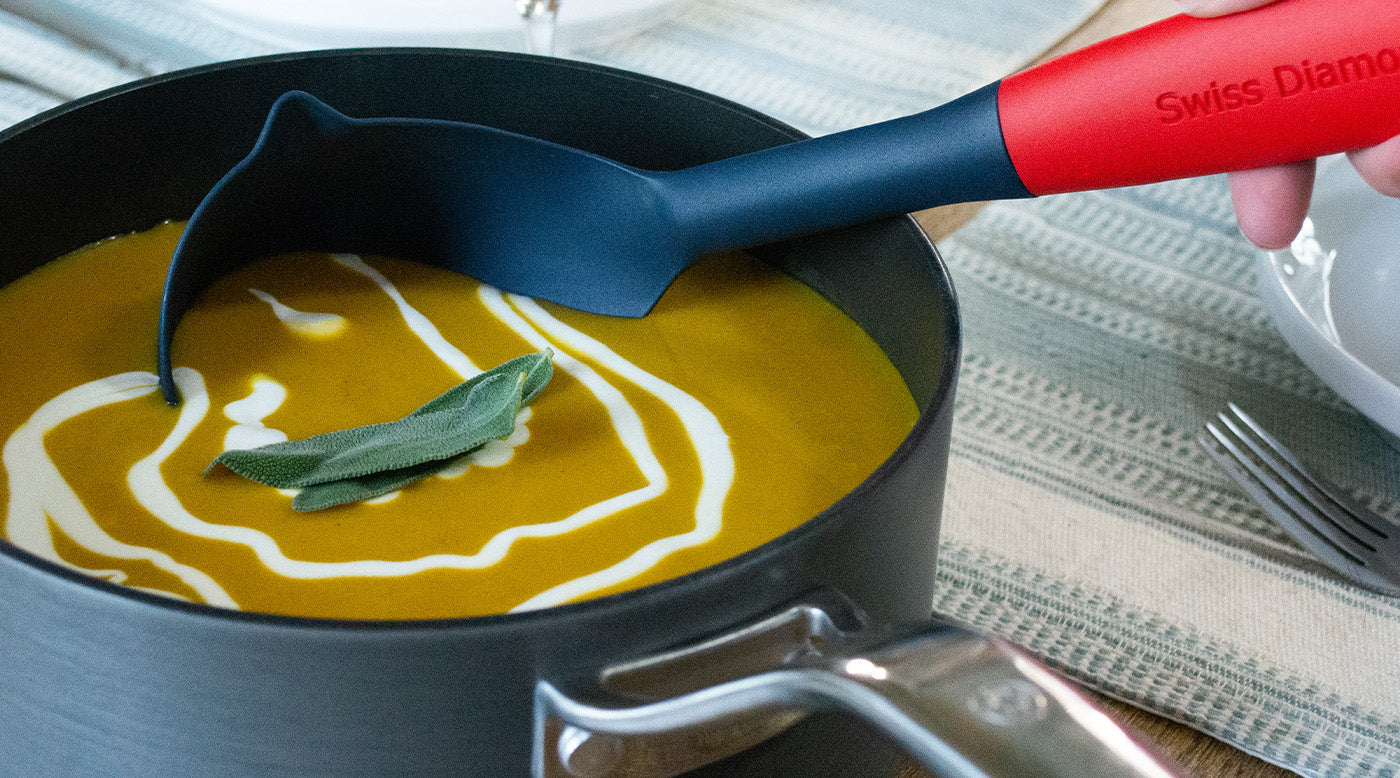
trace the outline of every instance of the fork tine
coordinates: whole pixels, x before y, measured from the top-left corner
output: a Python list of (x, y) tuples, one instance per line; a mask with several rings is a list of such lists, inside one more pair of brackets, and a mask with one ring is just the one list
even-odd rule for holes
[(1329, 565), (1352, 575), (1364, 570), (1363, 556), (1366, 550), (1345, 542), (1340, 544), (1306, 517), (1311, 513), (1295, 494), (1263, 467), (1256, 459), (1246, 452), (1249, 447), (1229, 432), (1235, 432), (1227, 426), (1225, 431), (1211, 422), (1205, 427), (1219, 447), (1211, 446), (1203, 437), (1202, 444), (1215, 461), (1295, 539)]
[[(1361, 507), (1352, 505), (1335, 486), (1309, 471), (1292, 453), (1234, 403), (1229, 403), (1228, 408), (1235, 419), (1246, 426), (1253, 435), (1247, 437), (1237, 427), (1236, 432), (1257, 456), (1269, 463), (1273, 470), (1306, 500), (1361, 545), (1374, 551), (1378, 542), (1384, 542), (1389, 536), (1384, 520)], [(1231, 420), (1221, 413), (1220, 418), (1229, 425)]]
[[(1323, 491), (1318, 489), (1296, 491), (1275, 472), (1281, 461), (1295, 471), (1289, 480), (1309, 477), (1296, 458), (1274, 440), (1238, 408), (1233, 406), (1231, 411), (1243, 417), (1239, 425), (1223, 413), (1217, 417), (1224, 429), (1211, 422), (1205, 426), (1209, 436), (1198, 436), (1198, 443), (1278, 524), (1322, 561), (1361, 586), (1390, 595), (1400, 595), (1400, 563), (1377, 552), (1375, 545), (1358, 543), (1354, 536), (1331, 523), (1309, 500), (1308, 494)], [(1255, 441), (1241, 429), (1241, 423), (1252, 432), (1257, 431), (1265, 436), (1266, 442)], [(1269, 456), (1265, 448), (1278, 451), (1276, 456)]]
[[(1221, 440), (1231, 452), (1272, 495), (1275, 501), (1282, 504), (1299, 521), (1306, 525), (1313, 535), (1319, 536), (1330, 546), (1345, 556), (1351, 564), (1364, 566), (1366, 559), (1375, 552), (1375, 548), (1358, 540), (1354, 535), (1338, 525), (1314, 499), (1308, 486), (1297, 474), (1280, 465), (1259, 443), (1246, 435), (1234, 421), (1222, 414), (1219, 418), (1234, 435), (1233, 441)], [(1235, 442), (1242, 443), (1253, 456), (1249, 456), (1235, 446)]]

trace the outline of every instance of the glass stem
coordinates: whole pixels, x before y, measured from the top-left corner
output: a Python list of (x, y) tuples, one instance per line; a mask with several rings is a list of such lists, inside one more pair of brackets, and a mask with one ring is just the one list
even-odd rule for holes
[(523, 20), (527, 52), (542, 55), (553, 55), (559, 0), (517, 0), (517, 7)]

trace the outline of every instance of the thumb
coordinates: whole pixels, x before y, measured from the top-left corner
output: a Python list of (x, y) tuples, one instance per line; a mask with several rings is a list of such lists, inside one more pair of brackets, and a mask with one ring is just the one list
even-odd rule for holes
[(1189, 15), (1201, 17), (1212, 17), (1225, 15), (1255, 8), (1269, 4), (1276, 0), (1175, 0), (1175, 4), (1180, 11)]

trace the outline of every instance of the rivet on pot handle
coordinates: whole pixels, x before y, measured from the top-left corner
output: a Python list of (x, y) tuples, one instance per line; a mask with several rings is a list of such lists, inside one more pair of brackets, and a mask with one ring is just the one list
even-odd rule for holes
[(744, 747), (735, 737), (762, 740), (812, 710), (841, 710), (862, 717), (903, 747), (911, 757), (938, 776), (1169, 776), (1177, 774), (1136, 742), (1096, 706), (1019, 648), (996, 636), (935, 622), (879, 634), (842, 631), (821, 605), (805, 603), (701, 645), (608, 669), (596, 690), (564, 689), (543, 680), (537, 685), (534, 773), (539, 778), (676, 775)]

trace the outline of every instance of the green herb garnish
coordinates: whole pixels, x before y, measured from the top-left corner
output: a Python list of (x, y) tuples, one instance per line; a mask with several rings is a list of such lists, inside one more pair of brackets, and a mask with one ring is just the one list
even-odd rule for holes
[(291, 505), (297, 511), (310, 511), (382, 495), (438, 471), (450, 460), (512, 433), (519, 408), (533, 399), (552, 377), (552, 351), (518, 357), (455, 386), (402, 419), (317, 435), (303, 440), (271, 444), (253, 449), (224, 451), (207, 467), (205, 475), (221, 464), (243, 477), (272, 487), (299, 490)]

